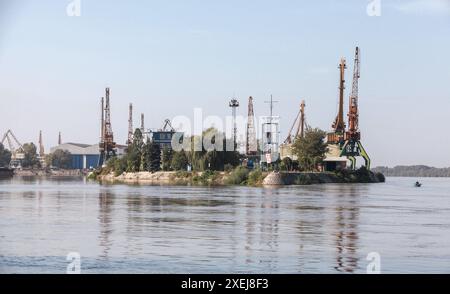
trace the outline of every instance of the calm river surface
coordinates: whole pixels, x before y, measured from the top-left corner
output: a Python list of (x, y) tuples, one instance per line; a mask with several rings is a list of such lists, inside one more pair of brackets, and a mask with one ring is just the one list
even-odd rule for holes
[(177, 187), (104, 185), (79, 179), (64, 179), (15, 178), (0, 181), (0, 273), (65, 273), (69, 263), (66, 259), (68, 252), (80, 252), (82, 273), (344, 273), (348, 272), (365, 273), (369, 262), (365, 259), (370, 252), (381, 254), (381, 273), (450, 273), (450, 179), (422, 179), (424, 186), (418, 189), (413, 186), (416, 179), (388, 178), (385, 184), (328, 185), (294, 186), (274, 189), (238, 187)]

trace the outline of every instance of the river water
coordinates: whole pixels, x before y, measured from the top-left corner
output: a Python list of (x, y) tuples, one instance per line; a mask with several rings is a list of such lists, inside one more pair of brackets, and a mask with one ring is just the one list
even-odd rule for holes
[(422, 179), (424, 186), (418, 189), (413, 186), (416, 179), (400, 178), (388, 178), (385, 184), (359, 184), (349, 185), (335, 184), (273, 188), (227, 187), (175, 187), (116, 185), (102, 185), (82, 179), (69, 179), (15, 178), (0, 181), (0, 273), (65, 273), (69, 262), (65, 259), (70, 252), (80, 253), (81, 273), (365, 273), (370, 260), (366, 260), (369, 253), (379, 254), (379, 264), (382, 273), (450, 273), (450, 179)]

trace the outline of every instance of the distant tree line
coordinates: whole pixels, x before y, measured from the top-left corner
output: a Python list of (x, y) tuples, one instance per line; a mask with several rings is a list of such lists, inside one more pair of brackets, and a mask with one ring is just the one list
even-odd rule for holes
[(372, 171), (377, 172), (382, 172), (385, 176), (396, 177), (450, 177), (450, 168), (439, 168), (431, 167), (423, 165), (415, 165), (411, 166), (397, 166), (393, 168), (385, 167), (377, 167), (372, 169)]
[(52, 153), (48, 154), (45, 159), (46, 165), (49, 167), (54, 167), (62, 169), (70, 169), (71, 167), (72, 159), (71, 154), (68, 150), (57, 149)]

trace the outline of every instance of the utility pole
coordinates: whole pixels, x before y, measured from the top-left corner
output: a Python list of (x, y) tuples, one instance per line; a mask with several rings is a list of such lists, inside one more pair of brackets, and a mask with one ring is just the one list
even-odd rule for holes
[(278, 139), (279, 131), (279, 126), (278, 122), (273, 122), (274, 118), (273, 113), (274, 103), (279, 102), (273, 100), (273, 96), (271, 94), (270, 101), (265, 101), (265, 103), (269, 103), (270, 107), (270, 115), (262, 125), (262, 154), (263, 152), (262, 160), (268, 164), (268, 165), (274, 162), (278, 159), (279, 153), (278, 155), (279, 147), (279, 137)]

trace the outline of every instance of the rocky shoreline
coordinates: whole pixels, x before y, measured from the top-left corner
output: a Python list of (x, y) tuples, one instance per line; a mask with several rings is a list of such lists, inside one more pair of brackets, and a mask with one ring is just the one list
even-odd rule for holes
[(380, 183), (385, 182), (385, 177), (380, 173), (352, 171), (347, 171), (343, 172), (339, 172), (335, 173), (329, 172), (284, 172), (277, 173), (275, 172), (268, 175), (263, 181), (263, 185), (307, 185), (316, 184), (339, 183)]

